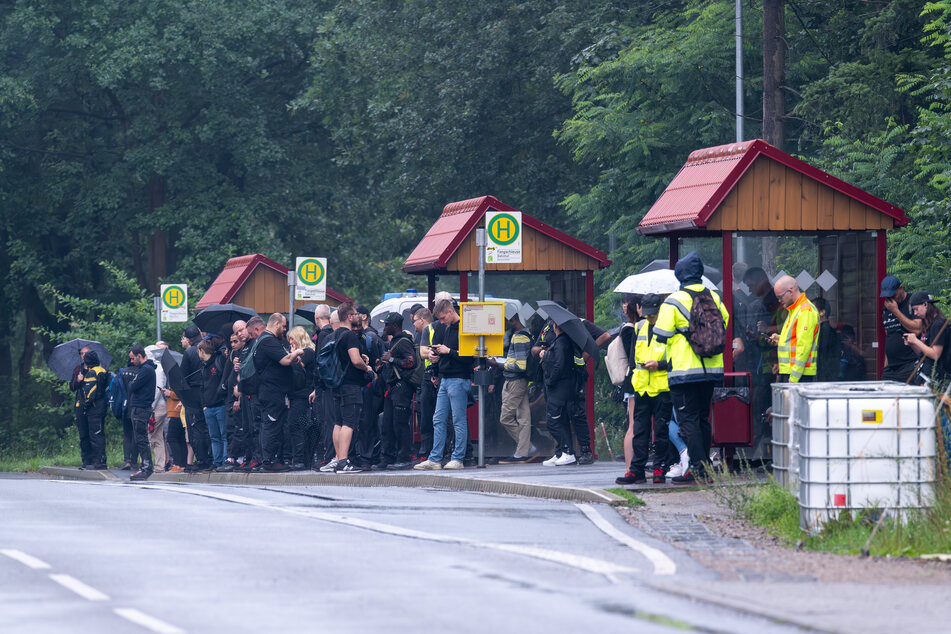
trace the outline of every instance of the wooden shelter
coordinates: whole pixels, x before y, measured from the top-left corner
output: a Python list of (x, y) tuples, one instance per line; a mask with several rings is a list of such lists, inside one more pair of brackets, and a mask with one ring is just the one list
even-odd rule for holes
[[(589, 320), (594, 318), (594, 272), (612, 264), (604, 253), (522, 212), (522, 262), (518, 264), (485, 263), (486, 276), (502, 273), (538, 273), (548, 277), (549, 296), (528, 298), (536, 301), (540, 299), (560, 300), (575, 314)], [(485, 214), (490, 211), (518, 211), (490, 195), (447, 204), (439, 217), (405, 261), (402, 270), (407, 273), (427, 275), (428, 303), (432, 307), (438, 275), (458, 275), (461, 302), (470, 300), (469, 276), (479, 271), (479, 250), (476, 244), (476, 228), (485, 226)], [(587, 404), (589, 424), (594, 420), (593, 397), (593, 372), (589, 372)]]
[[(260, 254), (252, 254), (229, 259), (220, 273), (196, 305), (196, 310), (200, 310), (212, 304), (233, 303), (253, 309), (264, 316), (275, 312), (286, 313), (289, 305), (289, 289), (287, 279), (290, 269)], [(334, 306), (345, 301), (354, 301), (350, 298), (328, 287), (324, 303)], [(295, 307), (313, 302), (307, 300), (295, 300)]]

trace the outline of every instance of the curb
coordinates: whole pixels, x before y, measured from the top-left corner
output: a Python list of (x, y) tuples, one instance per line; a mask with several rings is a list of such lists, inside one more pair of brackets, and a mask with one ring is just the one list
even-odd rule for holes
[[(625, 505), (627, 500), (604, 490), (564, 486), (536, 484), (522, 482), (453, 476), (442, 476), (422, 473), (384, 474), (365, 473), (357, 474), (341, 474), (305, 472), (279, 473), (211, 473), (194, 474), (170, 473), (153, 474), (148, 481), (186, 483), (245, 485), (319, 485), (334, 486), (427, 488), (513, 495), (543, 499), (615, 505)], [(80, 480), (121, 480), (110, 472), (88, 471), (65, 467), (42, 467), (39, 472), (49, 475)]]
[(92, 481), (117, 481), (120, 479), (116, 475), (107, 470), (89, 470), (70, 467), (42, 466), (38, 472), (47, 475), (66, 479)]

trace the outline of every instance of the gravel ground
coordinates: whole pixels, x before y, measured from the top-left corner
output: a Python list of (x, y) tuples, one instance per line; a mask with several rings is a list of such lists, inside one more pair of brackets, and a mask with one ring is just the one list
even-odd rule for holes
[(810, 551), (798, 551), (793, 547), (788, 547), (764, 529), (733, 517), (733, 513), (720, 502), (711, 489), (654, 493), (636, 492), (647, 503), (644, 507), (624, 508), (620, 511), (628, 522), (688, 553), (693, 558), (726, 580), (757, 581), (818, 581), (827, 583), (856, 582), (882, 584), (899, 583), (951, 584), (951, 563), (903, 558), (863, 557)]

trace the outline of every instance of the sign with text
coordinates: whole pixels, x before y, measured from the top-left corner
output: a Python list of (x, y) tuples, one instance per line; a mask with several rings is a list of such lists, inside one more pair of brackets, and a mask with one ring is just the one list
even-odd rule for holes
[(505, 307), (504, 302), (464, 302), (460, 304), (461, 312), (461, 322), (459, 332), (466, 335), (504, 335), (505, 329), (504, 311)]
[(161, 306), (161, 321), (166, 322), (185, 322), (189, 321), (187, 313), (188, 312), (187, 301), (187, 285), (181, 284), (162, 284), (160, 288)]
[(297, 257), (296, 262), (296, 276), (295, 299), (322, 301), (326, 299), (327, 259), (318, 257)]
[(499, 264), (522, 263), (522, 217), (521, 212), (486, 212), (486, 263)]

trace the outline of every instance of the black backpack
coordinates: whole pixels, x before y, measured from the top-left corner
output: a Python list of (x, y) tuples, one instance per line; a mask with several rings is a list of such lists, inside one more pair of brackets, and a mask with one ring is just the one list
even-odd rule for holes
[(342, 383), (345, 375), (346, 369), (341, 362), (336, 348), (338, 340), (336, 334), (325, 343), (318, 353), (316, 362), (318, 377), (324, 387), (333, 389), (339, 387)]
[(265, 330), (255, 341), (246, 357), (242, 362), (240, 367), (239, 376), (241, 383), (240, 391), (244, 394), (253, 394), (257, 393), (260, 383), (260, 375), (257, 373), (254, 360), (256, 349), (264, 337), (269, 336), (274, 336)]
[(701, 358), (713, 357), (724, 352), (726, 343), (726, 333), (721, 312), (709, 290), (705, 288), (700, 291), (684, 289), (693, 299), (689, 319), (689, 331), (687, 339), (694, 353)]

